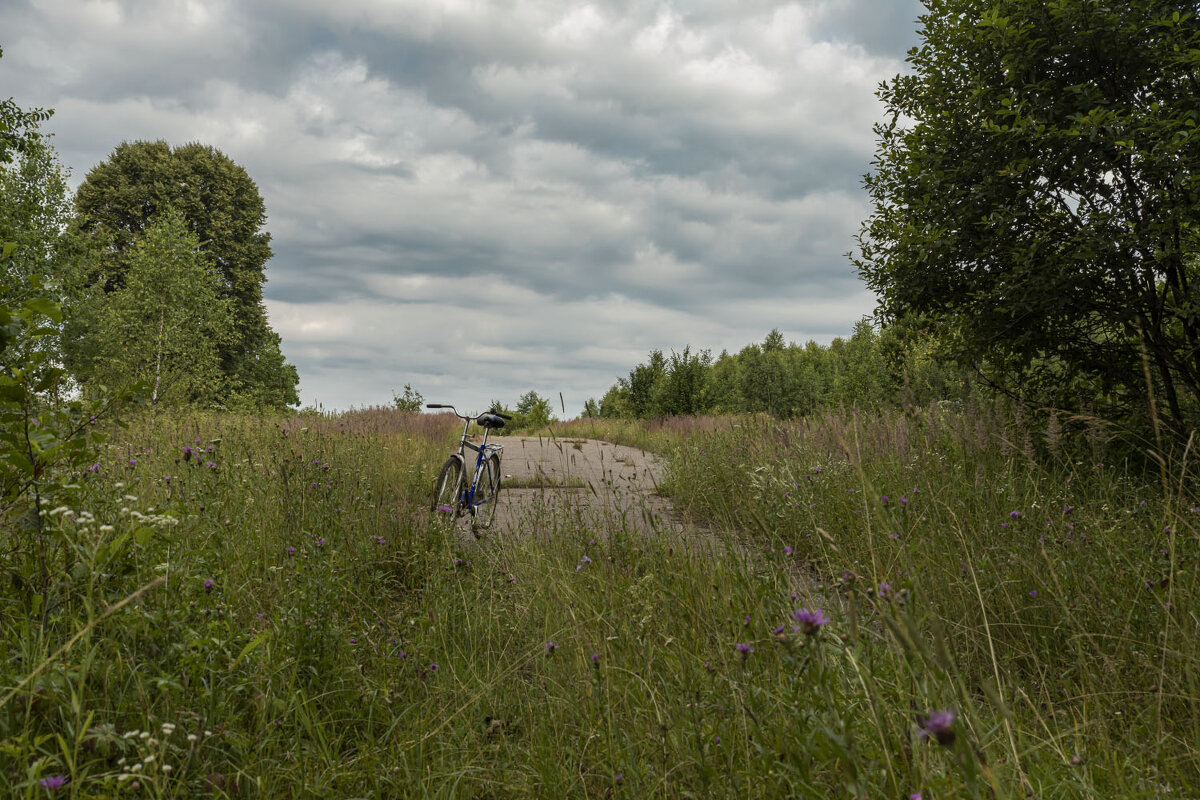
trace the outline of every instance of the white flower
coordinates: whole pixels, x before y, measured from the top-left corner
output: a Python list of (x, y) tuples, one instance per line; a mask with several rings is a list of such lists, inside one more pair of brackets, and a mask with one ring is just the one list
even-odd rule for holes
[(101, 525), (99, 529), (101, 533), (109, 533), (115, 530), (114, 526), (110, 525)]

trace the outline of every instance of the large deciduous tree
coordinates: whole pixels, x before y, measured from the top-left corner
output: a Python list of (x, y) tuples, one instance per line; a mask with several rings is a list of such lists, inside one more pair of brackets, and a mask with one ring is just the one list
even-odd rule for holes
[(197, 143), (171, 148), (165, 141), (123, 142), (106, 161), (92, 169), (76, 192), (77, 226), (102, 246), (91, 273), (92, 282), (110, 293), (124, 286), (130, 266), (128, 256), (136, 239), (169, 207), (179, 212), (219, 277), (221, 294), (228, 302), (233, 321), (233, 334), (219, 349), (224, 393), (267, 405), (281, 406), (298, 402), (296, 369), (285, 362), (279, 349), (279, 338), (268, 326), (262, 296), (265, 264), (271, 255), (270, 236), (263, 228), (267, 213), (258, 189), (244, 169), (213, 147)]
[(1098, 396), (1117, 414), (1126, 414), (1157, 398), (1160, 416), (1180, 432), (1196, 422), (1200, 405), (1200, 278), (1189, 255), (1200, 218), (1200, 27), (1195, 3), (1154, 0), (926, 0), (919, 46), (908, 55), (912, 70), (881, 85), (890, 120), (877, 127), (878, 157), (866, 183), (875, 207), (860, 233), (856, 263), (869, 286), (881, 295), (880, 315), (892, 321), (916, 313), (947, 328), (959, 356), (981, 366), (992, 381), (1033, 401), (1068, 407)]

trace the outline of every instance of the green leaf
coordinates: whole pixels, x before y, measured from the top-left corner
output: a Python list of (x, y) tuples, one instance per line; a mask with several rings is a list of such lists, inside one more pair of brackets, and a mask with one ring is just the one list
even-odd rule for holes
[(248, 643), (240, 652), (235, 660), (235, 665), (239, 663), (248, 656), (248, 654), (260, 646), (270, 638), (270, 630), (264, 630)]

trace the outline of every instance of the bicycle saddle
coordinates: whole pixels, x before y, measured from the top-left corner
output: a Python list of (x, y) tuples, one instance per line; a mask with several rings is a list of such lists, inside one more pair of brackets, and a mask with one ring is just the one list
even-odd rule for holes
[(476, 421), (478, 425), (485, 428), (492, 429), (498, 429), (503, 427), (505, 423), (504, 420), (495, 414), (489, 413), (484, 413), (479, 416)]

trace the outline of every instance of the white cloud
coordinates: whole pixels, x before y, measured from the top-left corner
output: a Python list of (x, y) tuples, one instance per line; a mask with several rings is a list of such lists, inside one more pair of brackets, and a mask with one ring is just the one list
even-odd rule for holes
[(494, 398), (511, 400), (530, 388), (577, 398), (600, 394), (653, 348), (739, 349), (776, 326), (798, 341), (842, 334), (874, 305), (844, 257), (868, 206), (858, 181), (873, 155), (876, 83), (903, 69), (899, 54), (913, 42), (917, 0), (795, 2), (764, 0), (719, 4), (633, 0), (475, 2), (471, 0), (265, 0), (255, 2), (28, 0), (0, 8), (0, 31), (21, 31), (4, 45), (0, 76), (12, 73), (20, 104), (58, 109), (49, 126), (77, 181), (123, 140), (204, 141), (245, 166), (265, 197), (275, 252), (265, 289), (272, 322), (301, 373), (303, 399), (337, 407), (384, 402), (407, 381), (470, 407)]

